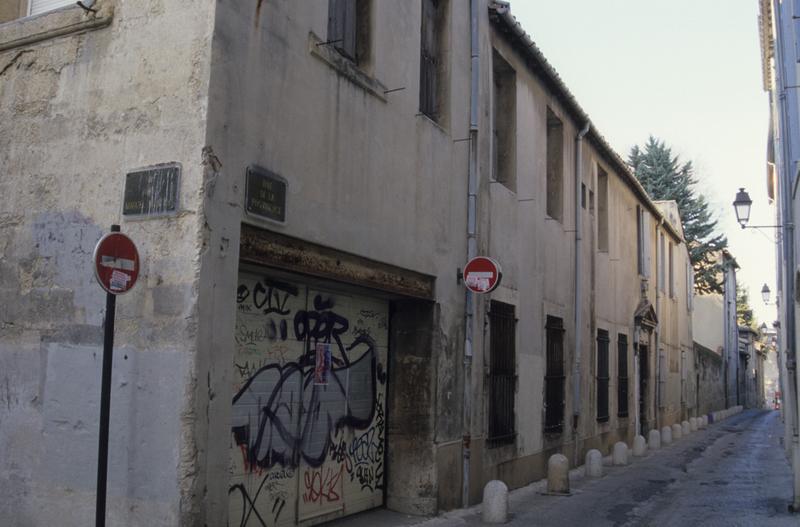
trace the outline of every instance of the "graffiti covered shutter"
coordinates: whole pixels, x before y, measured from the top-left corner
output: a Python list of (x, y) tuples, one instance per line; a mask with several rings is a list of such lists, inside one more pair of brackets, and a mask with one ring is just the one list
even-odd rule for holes
[(365, 510), (382, 504), (384, 462), (386, 365), (388, 342), (388, 302), (367, 297), (321, 290), (296, 282), (273, 280), (260, 274), (241, 272), (237, 294), (236, 341), (230, 459), (229, 525), (293, 525)]

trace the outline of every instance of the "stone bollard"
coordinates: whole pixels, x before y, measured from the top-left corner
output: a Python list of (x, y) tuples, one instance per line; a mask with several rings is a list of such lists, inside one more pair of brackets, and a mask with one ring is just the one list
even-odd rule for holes
[(567, 494), (570, 492), (568, 475), (569, 467), (567, 458), (561, 454), (553, 454), (548, 461), (547, 486), (547, 492), (554, 494)]
[(601, 477), (603, 472), (602, 466), (603, 464), (603, 457), (601, 452), (596, 449), (590, 449), (585, 456), (585, 468), (586, 476), (594, 478)]
[(666, 426), (661, 429), (661, 443), (666, 446), (672, 443), (672, 429), (668, 426)]
[(628, 464), (628, 447), (626, 443), (620, 441), (614, 444), (612, 457), (612, 461), (613, 465), (618, 466), (623, 466)]
[(656, 450), (660, 449), (661, 445), (661, 433), (657, 430), (650, 430), (648, 436), (648, 448), (652, 450)]
[(645, 438), (640, 435), (634, 437), (632, 453), (634, 457), (640, 457), (644, 456), (647, 450), (647, 446)]
[(705, 417), (706, 416), (701, 416), (697, 418), (697, 426), (698, 430), (702, 430), (706, 428)]
[(691, 431), (691, 427), (689, 422), (687, 421), (682, 421), (681, 425), (682, 431), (682, 436), (686, 436), (690, 435)]
[(498, 524), (506, 523), (508, 518), (508, 488), (504, 482), (497, 480), (493, 480), (488, 482), (484, 488), (483, 494), (482, 515), (483, 523)]
[(690, 417), (689, 421), (690, 427), (690, 431), (695, 433), (698, 429), (698, 419), (694, 417)]
[(676, 441), (682, 438), (682, 427), (681, 425), (676, 423), (672, 425), (672, 432), (673, 440)]

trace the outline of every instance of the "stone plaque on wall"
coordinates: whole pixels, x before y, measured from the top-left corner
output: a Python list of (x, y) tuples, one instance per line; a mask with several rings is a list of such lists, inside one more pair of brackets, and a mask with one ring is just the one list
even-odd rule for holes
[(286, 222), (286, 196), (287, 184), (285, 179), (263, 168), (252, 166), (247, 168), (245, 198), (245, 209), (247, 214), (272, 221), (282, 223)]
[(178, 209), (178, 198), (181, 168), (178, 163), (170, 163), (146, 168), (126, 173), (123, 203), (123, 216), (129, 218), (167, 215), (176, 213)]

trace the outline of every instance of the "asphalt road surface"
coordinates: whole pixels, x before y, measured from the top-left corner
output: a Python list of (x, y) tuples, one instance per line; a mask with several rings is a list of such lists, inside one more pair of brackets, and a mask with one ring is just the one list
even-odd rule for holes
[[(631, 458), (631, 464), (624, 467), (604, 466), (604, 477), (597, 479), (575, 477), (571, 484), (572, 496), (543, 496), (541, 483), (511, 492), (509, 526), (567, 527), (574, 526), (685, 526), (800, 527), (800, 514), (789, 514), (788, 509), (792, 492), (791, 471), (780, 442), (783, 426), (777, 411), (748, 410), (689, 435), (641, 458)], [(437, 518), (426, 520), (395, 516), (387, 510), (343, 520), (342, 525), (413, 525), (426, 527), (482, 525), (479, 506), (470, 509), (453, 511)]]

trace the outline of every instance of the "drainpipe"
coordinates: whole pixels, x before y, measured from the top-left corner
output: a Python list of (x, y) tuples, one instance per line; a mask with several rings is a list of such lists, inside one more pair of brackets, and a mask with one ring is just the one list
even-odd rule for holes
[[(477, 187), (478, 115), (479, 93), (479, 38), (478, 17), (480, 0), (470, 0), (471, 87), (470, 92), (470, 116), (468, 178), (467, 261), (477, 256), (476, 220), (477, 210)], [(473, 293), (467, 289), (465, 296), (465, 330), (463, 396), (462, 483), (462, 507), (469, 507), (470, 475), (470, 466), (472, 394), (472, 364), (475, 302)]]
[(660, 331), (661, 327), (660, 308), (662, 275), (666, 281), (665, 270), (661, 264), (660, 253), (660, 240), (661, 234), (660, 230), (664, 222), (664, 218), (660, 217), (656, 225), (656, 234), (654, 242), (655, 246), (655, 255), (657, 267), (656, 288), (656, 300), (654, 308), (656, 318), (659, 322), (658, 326), (655, 330), (655, 374), (656, 383), (654, 396), (655, 410), (655, 419), (656, 429), (660, 429), (662, 423), (660, 417), (662, 382), (662, 353), (660, 347)]
[(574, 174), (575, 194), (574, 213), (575, 227), (574, 286), (574, 312), (575, 334), (573, 377), (573, 420), (572, 427), (575, 455), (574, 463), (576, 467), (579, 463), (578, 430), (579, 419), (581, 412), (581, 357), (582, 315), (582, 289), (581, 254), (582, 239), (581, 196), (582, 172), (582, 144), (584, 136), (589, 132), (591, 124), (588, 120), (581, 131), (575, 137), (575, 167)]

